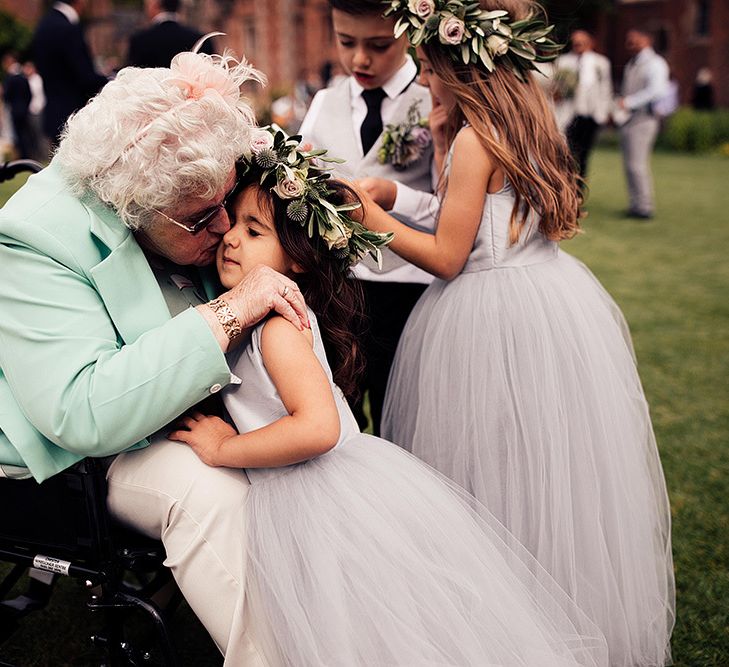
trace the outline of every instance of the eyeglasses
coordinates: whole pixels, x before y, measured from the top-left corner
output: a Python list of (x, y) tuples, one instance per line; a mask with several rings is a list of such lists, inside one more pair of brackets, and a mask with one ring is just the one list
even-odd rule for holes
[(178, 221), (156, 208), (152, 209), (157, 213), (161, 215), (167, 220), (191, 234), (196, 234), (205, 229), (226, 206), (230, 198), (235, 192), (239, 184), (239, 179), (236, 179), (234, 185), (225, 195), (221, 203), (216, 205), (207, 211), (199, 220), (192, 224), (186, 224)]

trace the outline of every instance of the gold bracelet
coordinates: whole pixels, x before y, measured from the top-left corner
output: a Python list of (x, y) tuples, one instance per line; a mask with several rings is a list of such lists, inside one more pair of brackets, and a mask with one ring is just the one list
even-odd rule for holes
[(241, 334), (243, 330), (240, 322), (230, 306), (226, 301), (220, 298), (217, 298), (208, 302), (207, 305), (211, 308), (221, 325), (228, 339), (232, 340)]

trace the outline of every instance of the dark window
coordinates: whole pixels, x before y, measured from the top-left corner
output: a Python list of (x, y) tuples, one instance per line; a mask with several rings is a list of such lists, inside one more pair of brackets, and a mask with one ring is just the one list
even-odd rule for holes
[(255, 54), (257, 45), (256, 41), (255, 17), (251, 16), (243, 18), (243, 25), (244, 47), (247, 54)]
[(696, 36), (705, 37), (710, 35), (710, 30), (711, 0), (697, 0), (695, 4), (695, 20), (694, 31)]
[(669, 35), (667, 30), (663, 27), (658, 29), (655, 33), (655, 41), (654, 45), (655, 49), (658, 53), (664, 54), (668, 52), (669, 46)]

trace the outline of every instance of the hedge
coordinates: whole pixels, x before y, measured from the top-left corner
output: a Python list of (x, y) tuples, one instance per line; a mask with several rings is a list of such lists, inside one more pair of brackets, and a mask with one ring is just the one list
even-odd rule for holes
[(681, 107), (677, 112), (667, 118), (658, 141), (659, 145), (674, 150), (694, 152), (703, 152), (722, 147), (729, 142), (729, 109), (705, 110), (697, 110), (687, 107)]

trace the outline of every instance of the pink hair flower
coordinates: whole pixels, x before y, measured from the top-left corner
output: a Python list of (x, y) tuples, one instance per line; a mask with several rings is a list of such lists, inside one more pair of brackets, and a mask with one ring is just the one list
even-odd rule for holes
[(177, 55), (171, 63), (172, 76), (167, 80), (169, 84), (180, 87), (187, 100), (197, 100), (211, 96), (220, 98), (228, 104), (234, 106), (238, 103), (240, 96), (239, 84), (227, 69), (215, 64), (210, 56), (189, 52), (185, 52)]

